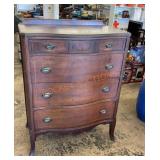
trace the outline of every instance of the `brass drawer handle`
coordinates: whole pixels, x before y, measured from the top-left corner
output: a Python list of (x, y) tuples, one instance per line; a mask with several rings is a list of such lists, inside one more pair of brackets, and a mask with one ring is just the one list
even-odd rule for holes
[(52, 97), (53, 95), (53, 93), (47, 92), (45, 93), (43, 93), (42, 96), (44, 99), (48, 99)]
[(110, 90), (111, 89), (107, 86), (103, 88), (102, 87), (102, 91), (105, 93), (108, 93)]
[(106, 114), (107, 112), (107, 110), (105, 109), (103, 109), (101, 110), (100, 111), (101, 114)]
[(104, 47), (108, 48), (112, 48), (112, 44), (110, 43), (104, 45), (106, 46)]
[(53, 119), (49, 117), (45, 117), (44, 119), (43, 117), (43, 122), (46, 123), (50, 123), (52, 120)]
[(43, 73), (50, 73), (51, 72), (51, 68), (49, 67), (43, 67), (43, 69), (42, 67), (40, 71)]
[(52, 44), (47, 44), (46, 48), (49, 50), (53, 50), (56, 46)]
[(114, 67), (113, 64), (107, 64), (106, 66), (105, 64), (105, 69), (108, 70), (114, 69), (112, 68)]

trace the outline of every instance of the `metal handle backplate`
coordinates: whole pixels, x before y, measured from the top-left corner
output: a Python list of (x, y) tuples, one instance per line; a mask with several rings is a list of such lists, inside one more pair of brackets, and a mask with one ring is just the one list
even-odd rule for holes
[(110, 43), (108, 43), (104, 45), (106, 46), (104, 47), (108, 48), (112, 48), (112, 44)]
[(102, 91), (105, 93), (108, 93), (110, 90), (111, 89), (107, 86), (106, 85), (103, 89), (102, 87)]
[(106, 114), (107, 112), (107, 110), (105, 109), (103, 109), (101, 110), (100, 111), (101, 114)]
[(106, 66), (105, 64), (105, 69), (108, 70), (114, 69), (113, 68), (113, 64), (107, 64)]
[(52, 120), (53, 119), (49, 117), (45, 117), (44, 119), (43, 117), (43, 122), (46, 123), (50, 123)]
[(52, 44), (47, 44), (46, 48), (49, 50), (53, 50), (56, 46)]
[(47, 92), (45, 93), (43, 93), (42, 96), (44, 99), (47, 99), (52, 97), (53, 95), (53, 93)]
[(51, 68), (49, 67), (44, 67), (39, 70), (43, 73), (50, 73), (51, 72)]

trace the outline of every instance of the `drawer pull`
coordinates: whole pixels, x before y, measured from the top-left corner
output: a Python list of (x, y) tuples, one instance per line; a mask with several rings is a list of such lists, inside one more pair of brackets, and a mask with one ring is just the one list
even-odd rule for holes
[(46, 123), (50, 123), (52, 120), (53, 119), (49, 117), (45, 117), (44, 119), (43, 117), (43, 122)]
[(50, 73), (51, 72), (51, 68), (49, 67), (43, 67), (42, 69), (41, 67), (41, 72), (44, 73)]
[(109, 70), (113, 69), (113, 65), (111, 64), (107, 64), (106, 66), (105, 64), (105, 69), (108, 70)]
[(112, 48), (112, 44), (110, 43), (109, 43), (104, 46), (107, 48)]
[(109, 92), (110, 90), (108, 86), (105, 87), (101, 90), (105, 93)]
[(107, 113), (106, 109), (101, 109), (103, 110), (100, 110), (101, 115), (102, 114), (106, 114)]
[(53, 95), (53, 93), (48, 92), (43, 94), (42, 93), (42, 97), (45, 99), (51, 98)]
[(52, 44), (47, 44), (46, 48), (49, 50), (53, 50), (56, 46)]

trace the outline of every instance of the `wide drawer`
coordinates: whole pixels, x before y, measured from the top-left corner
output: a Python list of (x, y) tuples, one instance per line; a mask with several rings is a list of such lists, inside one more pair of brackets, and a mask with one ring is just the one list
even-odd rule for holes
[(31, 59), (31, 75), (32, 81), (33, 83), (48, 82), (77, 82), (96, 81), (103, 80), (110, 77), (119, 77), (121, 73), (121, 69), (123, 58), (123, 54), (114, 54), (106, 53), (104, 54), (95, 54), (79, 55), (81, 54), (73, 55), (73, 54), (61, 56), (56, 55), (54, 56), (33, 56)]
[(110, 51), (124, 51), (125, 49), (126, 42), (126, 38), (105, 38), (107, 39), (99, 40), (99, 52)]
[(38, 54), (49, 53), (47, 54), (52, 53), (64, 53), (68, 52), (68, 48), (67, 41), (63, 40), (46, 39), (45, 39), (31, 39), (29, 40), (29, 44), (30, 52), (33, 54)]
[(99, 100), (110, 98), (115, 98), (117, 93), (118, 83), (119, 85), (119, 80), (118, 78), (116, 79), (109, 79), (97, 82), (79, 83), (44, 83), (34, 84), (33, 87), (33, 103), (34, 107), (43, 107), (61, 105), (66, 105), (64, 106), (71, 105), (75, 105), (88, 103), (93, 102)]
[(93, 103), (85, 105), (73, 106), (68, 107), (59, 109), (59, 108), (52, 109), (46, 108), (48, 109), (38, 110), (34, 111), (34, 116), (35, 126), (37, 130), (40, 129), (54, 129), (77, 128), (85, 125), (89, 125), (95, 122), (110, 119), (112, 120), (115, 107), (115, 103), (113, 102), (103, 102), (99, 103)]

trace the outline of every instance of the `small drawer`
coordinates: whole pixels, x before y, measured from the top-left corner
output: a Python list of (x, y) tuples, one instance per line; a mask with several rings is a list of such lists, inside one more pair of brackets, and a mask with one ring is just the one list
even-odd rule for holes
[(33, 101), (34, 107), (39, 107), (54, 106), (61, 105), (66, 106), (73, 105), (77, 105), (94, 102), (98, 100), (102, 100), (106, 99), (115, 98), (117, 93), (117, 89), (119, 84), (119, 79), (114, 78), (112, 79), (103, 80), (96, 82), (96, 81), (85, 83), (44, 83), (34, 84), (33, 87)]
[(89, 40), (91, 41), (86, 40), (80, 41), (82, 40), (76, 40), (72, 41), (69, 41), (69, 52), (72, 53), (82, 53), (80, 54), (85, 53), (96, 53), (97, 51), (97, 45), (96, 41), (92, 40), (93, 41)]
[(34, 113), (35, 126), (37, 130), (42, 129), (55, 129), (76, 128), (88, 125), (91, 125), (96, 122), (105, 120), (112, 119), (115, 107), (115, 103), (113, 102), (101, 102), (99, 103), (94, 103), (83, 105), (75, 106), (71, 106), (59, 108), (48, 108), (44, 110), (35, 110)]
[(126, 38), (107, 38), (103, 40), (100, 40), (99, 43), (99, 52), (108, 51), (124, 51), (125, 49)]
[(36, 54), (56, 53), (64, 53), (68, 52), (68, 48), (67, 43), (65, 40), (58, 40), (48, 39), (50, 40), (46, 39), (30, 39), (29, 41), (30, 51), (31, 53)]

